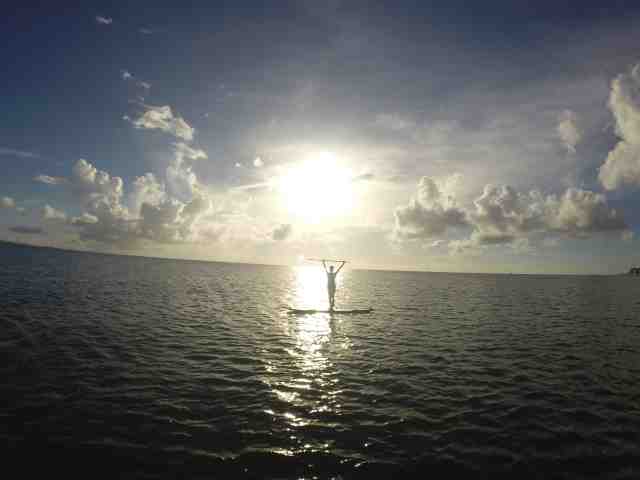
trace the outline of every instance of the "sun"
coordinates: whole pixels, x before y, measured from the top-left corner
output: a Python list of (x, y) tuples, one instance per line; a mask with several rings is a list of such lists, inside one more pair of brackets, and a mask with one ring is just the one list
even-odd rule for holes
[(278, 183), (278, 189), (281, 194), (285, 206), (288, 211), (300, 219), (313, 223), (346, 213), (351, 209), (353, 200), (352, 183), (352, 176), (350, 170), (340, 163), (334, 153), (322, 152), (310, 156), (300, 163), (293, 166), (283, 174)]

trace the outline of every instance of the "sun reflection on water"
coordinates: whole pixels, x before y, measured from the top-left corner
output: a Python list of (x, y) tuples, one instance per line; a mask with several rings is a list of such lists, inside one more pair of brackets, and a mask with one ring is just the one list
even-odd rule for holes
[[(330, 447), (330, 443), (316, 444), (309, 444), (304, 432), (306, 426), (328, 424), (328, 417), (340, 413), (339, 396), (341, 392), (337, 372), (334, 364), (335, 354), (344, 349), (345, 342), (339, 340), (339, 319), (325, 312), (305, 315), (292, 315), (284, 314), (278, 319), (287, 344), (281, 357), (269, 363), (267, 382), (277, 401), (265, 412), (284, 423), (291, 432), (291, 439), (297, 444), (294, 451), (325, 451)], [(287, 303), (299, 308), (322, 309), (328, 305), (326, 290), (326, 275), (320, 267), (304, 267), (296, 268)]]
[(307, 308), (320, 309), (328, 307), (328, 301), (326, 279), (326, 275), (322, 268), (318, 266), (300, 266), (295, 269), (295, 283), (293, 291), (294, 298), (293, 299), (296, 308)]
[[(290, 323), (291, 333), (296, 342), (296, 348), (289, 352), (294, 358), (302, 373), (309, 377), (313, 376), (313, 382), (323, 382), (322, 373), (331, 366), (331, 361), (327, 358), (324, 346), (331, 340), (333, 319), (328, 313), (317, 313), (290, 317)], [(328, 303), (326, 293), (326, 277), (322, 269), (315, 267), (300, 267), (296, 269), (295, 298), (296, 304), (310, 308), (320, 308)]]

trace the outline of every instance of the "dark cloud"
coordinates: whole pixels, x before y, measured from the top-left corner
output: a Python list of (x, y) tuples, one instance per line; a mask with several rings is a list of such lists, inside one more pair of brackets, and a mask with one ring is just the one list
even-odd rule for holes
[(41, 235), (46, 233), (41, 227), (27, 226), (15, 226), (8, 229), (11, 230), (9, 231), (20, 234), (33, 235)]
[(272, 232), (272, 236), (273, 240), (278, 241), (283, 241), (290, 237), (293, 231), (292, 225), (288, 224), (283, 224), (278, 227)]

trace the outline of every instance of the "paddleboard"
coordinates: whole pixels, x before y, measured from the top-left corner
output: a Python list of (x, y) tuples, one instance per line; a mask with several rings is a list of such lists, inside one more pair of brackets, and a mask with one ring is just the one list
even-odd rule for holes
[(358, 309), (336, 309), (332, 310), (324, 309), (301, 309), (289, 308), (288, 311), (291, 314), (313, 314), (318, 313), (341, 314), (367, 314), (372, 312), (374, 308)]

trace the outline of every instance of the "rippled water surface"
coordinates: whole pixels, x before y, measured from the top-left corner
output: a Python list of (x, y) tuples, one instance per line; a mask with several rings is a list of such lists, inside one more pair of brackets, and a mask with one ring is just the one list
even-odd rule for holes
[(285, 307), (326, 307), (325, 282), (319, 270), (107, 256), (3, 245), (0, 249), (0, 434), (4, 452), (32, 463), (46, 462), (51, 471), (82, 474), (88, 461), (92, 478), (101, 473), (121, 478), (442, 478), (441, 474), (460, 473), (477, 478), (640, 478), (640, 280), (624, 276), (611, 277), (479, 275), (353, 271), (342, 272), (336, 301), (339, 308), (372, 306), (375, 310), (369, 315), (288, 315)]

